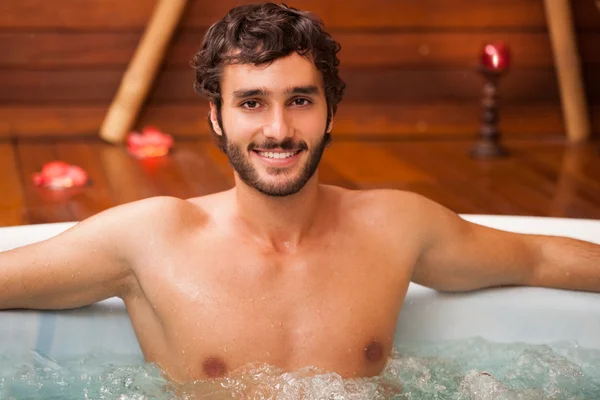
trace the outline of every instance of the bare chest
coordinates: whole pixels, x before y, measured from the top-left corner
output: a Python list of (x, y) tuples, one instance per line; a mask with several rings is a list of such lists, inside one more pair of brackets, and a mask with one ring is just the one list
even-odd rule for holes
[[(409, 282), (408, 265), (413, 261), (408, 253), (405, 259), (392, 259), (356, 246), (352, 249), (331, 247), (326, 251), (316, 251), (305, 254), (280, 256), (260, 254), (248, 248), (226, 249), (215, 244), (201, 253), (202, 257), (187, 254), (163, 259), (161, 268), (151, 268), (142, 281), (148, 305), (157, 321), (153, 325), (162, 341), (150, 338), (140, 341), (141, 347), (165, 349), (148, 358), (154, 358), (179, 379), (199, 379), (220, 377), (248, 364), (265, 363), (287, 370), (313, 366), (336, 372), (346, 377), (376, 375), (382, 370), (392, 349), (397, 316)], [(138, 325), (152, 326), (140, 316)], [(131, 316), (135, 327), (137, 318)]]

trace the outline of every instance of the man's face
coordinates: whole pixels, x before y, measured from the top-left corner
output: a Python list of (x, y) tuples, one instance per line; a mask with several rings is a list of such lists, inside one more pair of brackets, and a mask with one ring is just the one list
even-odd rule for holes
[(328, 142), (331, 125), (327, 128), (327, 106), (320, 73), (308, 59), (295, 53), (287, 57), (279, 59), (266, 66), (236, 64), (225, 66), (221, 80), (222, 106), (222, 129), (218, 126), (215, 107), (211, 103), (211, 119), (216, 132), (224, 136), (226, 153), (235, 171), (243, 182), (265, 194), (272, 196), (286, 196), (299, 192), (313, 175), (317, 168), (324, 149)]

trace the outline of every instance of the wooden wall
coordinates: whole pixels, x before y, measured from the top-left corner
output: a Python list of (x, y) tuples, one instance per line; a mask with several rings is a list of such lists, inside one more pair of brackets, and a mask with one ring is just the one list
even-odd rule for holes
[[(323, 18), (329, 30), (342, 44), (342, 75), (348, 84), (347, 95), (340, 107), (336, 124), (337, 135), (371, 135), (447, 137), (475, 135), (479, 124), (481, 79), (475, 72), (481, 45), (490, 40), (506, 40), (513, 52), (513, 69), (501, 85), (501, 125), (505, 135), (511, 137), (543, 137), (565, 135), (559, 95), (549, 42), (542, 0), (347, 0), (289, 0), (289, 5), (314, 11)], [(95, 135), (154, 6), (156, 0), (2, 0), (0, 6), (0, 138), (72, 135)], [(207, 27), (241, 1), (231, 0), (208, 1), (190, 0), (190, 4), (138, 125), (153, 124), (177, 136), (194, 136), (207, 134), (205, 101), (197, 97), (192, 88), (193, 74), (188, 62), (198, 46)], [(573, 8), (584, 66), (586, 86), (596, 137), (600, 134), (600, 13), (593, 0), (573, 0)]]

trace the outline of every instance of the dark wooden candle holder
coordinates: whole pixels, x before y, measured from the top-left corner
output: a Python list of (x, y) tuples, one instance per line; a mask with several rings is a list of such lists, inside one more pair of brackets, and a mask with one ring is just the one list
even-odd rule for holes
[(508, 155), (508, 151), (500, 142), (500, 132), (498, 128), (498, 113), (497, 90), (498, 82), (504, 71), (496, 70), (482, 66), (480, 71), (486, 80), (483, 90), (483, 98), (482, 102), (483, 108), (482, 125), (481, 125), (479, 138), (475, 145), (470, 152), (471, 156), (477, 158), (487, 158), (504, 157)]

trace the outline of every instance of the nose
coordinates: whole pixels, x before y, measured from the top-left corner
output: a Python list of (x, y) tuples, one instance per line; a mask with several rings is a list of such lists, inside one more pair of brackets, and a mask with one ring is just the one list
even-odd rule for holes
[(265, 124), (264, 131), (264, 135), (269, 138), (280, 141), (290, 136), (292, 136), (293, 132), (291, 121), (291, 117), (285, 107), (275, 106), (277, 107), (272, 107), (272, 110), (269, 114), (269, 121)]

